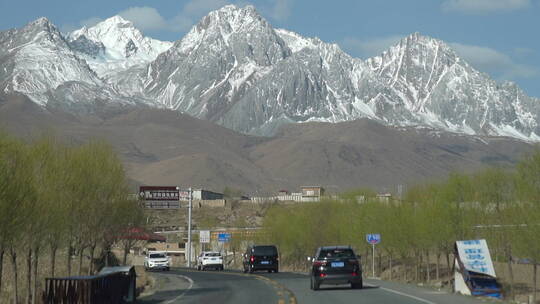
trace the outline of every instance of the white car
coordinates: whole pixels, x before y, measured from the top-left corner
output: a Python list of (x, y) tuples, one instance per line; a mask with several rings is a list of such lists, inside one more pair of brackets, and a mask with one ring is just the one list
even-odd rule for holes
[(220, 252), (213, 252), (205, 251), (200, 254), (198, 258), (197, 265), (197, 269), (200, 270), (213, 269), (218, 270), (222, 270), (224, 269), (223, 264), (223, 258)]
[(144, 260), (144, 265), (146, 270), (162, 269), (163, 270), (169, 271), (170, 267), (170, 261), (168, 256), (163, 252), (152, 251), (147, 253), (147, 255)]

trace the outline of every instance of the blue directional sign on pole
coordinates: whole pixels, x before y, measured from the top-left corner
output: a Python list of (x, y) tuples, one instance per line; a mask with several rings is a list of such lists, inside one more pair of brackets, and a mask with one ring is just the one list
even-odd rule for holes
[(218, 236), (218, 242), (229, 242), (231, 237), (231, 234), (229, 233), (219, 233)]
[(380, 243), (381, 239), (381, 235), (379, 234), (366, 234), (366, 241), (370, 244), (374, 245)]

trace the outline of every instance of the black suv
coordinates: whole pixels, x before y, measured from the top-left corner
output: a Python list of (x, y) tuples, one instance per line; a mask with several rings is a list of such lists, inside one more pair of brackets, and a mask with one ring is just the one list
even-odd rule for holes
[(354, 252), (350, 246), (330, 246), (318, 248), (314, 257), (308, 259), (312, 262), (311, 273), (311, 290), (318, 290), (321, 284), (331, 284), (335, 285), (342, 284), (350, 284), (352, 289), (359, 289), (363, 287), (362, 274), (361, 266), (359, 262), (359, 258)]
[(276, 246), (272, 245), (259, 245), (257, 246), (252, 246), (248, 247), (246, 251), (243, 255), (243, 267), (244, 273), (249, 272), (251, 273), (258, 270), (266, 270), (269, 272), (279, 272), (279, 265), (278, 252)]

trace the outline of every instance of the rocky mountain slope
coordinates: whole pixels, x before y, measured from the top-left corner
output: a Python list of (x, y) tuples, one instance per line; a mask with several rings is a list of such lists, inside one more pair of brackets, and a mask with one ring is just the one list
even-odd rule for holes
[(120, 154), (126, 165), (128, 175), (136, 184), (192, 186), (221, 191), (227, 186), (241, 189), (252, 196), (273, 193), (279, 189), (297, 190), (299, 186), (310, 184), (325, 186), (330, 192), (368, 186), (381, 191), (395, 191), (398, 184), (409, 185), (424, 181), (431, 181), (444, 177), (451, 171), (469, 172), (488, 166), (511, 166), (534, 147), (524, 142), (508, 138), (463, 135), (412, 128), (399, 128), (389, 127), (369, 119), (338, 123), (311, 122), (304, 124), (291, 124), (283, 128), (272, 138), (249, 136), (173, 111), (147, 107), (131, 108), (103, 117), (93, 115), (79, 116), (60, 110), (40, 107), (23, 95), (0, 95), (0, 128), (27, 139), (31, 138), (42, 132), (54, 133), (69, 143), (80, 143), (96, 137), (109, 141)]
[(145, 106), (170, 109), (212, 122), (245, 134), (274, 135), (286, 123), (319, 121), (334, 123), (368, 118), (388, 126), (425, 127), (456, 133), (505, 136), (534, 141), (540, 140), (540, 100), (528, 96), (514, 83), (497, 83), (487, 75), (475, 70), (442, 41), (414, 33), (378, 56), (365, 61), (349, 56), (337, 46), (281, 29), (275, 30), (251, 5), (243, 8), (228, 5), (207, 15), (180, 40), (170, 44), (146, 38), (129, 22), (115, 16), (91, 28), (83, 28), (64, 37), (45, 19), (40, 19), (19, 30), (0, 32), (0, 61), (4, 68), (0, 73), (0, 82), (4, 93), (21, 92), (42, 106), (49, 105), (80, 115), (130, 106)]

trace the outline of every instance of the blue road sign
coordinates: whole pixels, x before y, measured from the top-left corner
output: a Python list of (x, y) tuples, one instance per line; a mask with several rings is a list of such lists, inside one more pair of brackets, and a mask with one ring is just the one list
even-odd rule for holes
[(231, 234), (229, 233), (219, 233), (218, 236), (218, 242), (229, 242), (231, 237)]
[(380, 243), (381, 239), (381, 235), (379, 234), (366, 234), (366, 241), (370, 244), (376, 244)]

